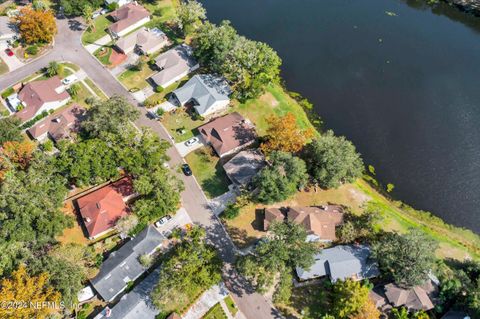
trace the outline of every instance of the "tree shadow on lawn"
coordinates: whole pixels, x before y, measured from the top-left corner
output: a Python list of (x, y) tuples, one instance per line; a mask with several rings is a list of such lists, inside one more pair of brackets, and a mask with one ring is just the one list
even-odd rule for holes
[(223, 194), (228, 191), (228, 182), (227, 177), (225, 173), (221, 164), (217, 163), (214, 168), (215, 170), (214, 175), (202, 181), (201, 185), (203, 189), (209, 198), (214, 198)]

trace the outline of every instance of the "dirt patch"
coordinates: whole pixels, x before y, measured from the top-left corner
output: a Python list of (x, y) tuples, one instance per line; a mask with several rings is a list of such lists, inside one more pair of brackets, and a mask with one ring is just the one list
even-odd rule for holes
[(259, 99), (261, 102), (269, 105), (273, 107), (275, 107), (279, 105), (279, 101), (269, 92), (263, 94)]

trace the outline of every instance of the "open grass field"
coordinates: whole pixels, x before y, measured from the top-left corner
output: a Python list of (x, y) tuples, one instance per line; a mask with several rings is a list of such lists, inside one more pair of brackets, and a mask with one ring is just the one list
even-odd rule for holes
[(94, 23), (95, 27), (88, 31), (85, 31), (82, 36), (82, 43), (85, 45), (91, 44), (98, 40), (107, 34), (106, 30), (108, 26), (112, 24), (112, 21), (109, 20), (106, 15), (104, 15), (97, 17), (94, 21)]
[(220, 165), (218, 157), (212, 153), (213, 151), (209, 148), (203, 147), (187, 155), (185, 158), (187, 162), (190, 166), (195, 177), (208, 197), (213, 198), (222, 194), (228, 191), (229, 181), (222, 166)]

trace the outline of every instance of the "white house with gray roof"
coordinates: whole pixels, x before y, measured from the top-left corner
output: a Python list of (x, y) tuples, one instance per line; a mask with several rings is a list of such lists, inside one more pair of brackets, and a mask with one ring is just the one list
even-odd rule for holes
[(162, 244), (166, 238), (154, 227), (151, 224), (135, 237), (120, 248), (119, 250), (112, 252), (105, 262), (101, 266), (99, 274), (91, 280), (92, 285), (102, 298), (104, 300), (109, 302), (116, 298), (120, 293), (124, 291), (130, 281), (134, 281), (145, 272), (146, 268), (141, 265), (139, 261), (139, 257), (145, 254), (150, 255), (154, 253)]
[(181, 44), (159, 55), (155, 60), (155, 66), (160, 70), (149, 79), (156, 85), (165, 88), (171, 85), (199, 68), (199, 63), (193, 58), (193, 51), (191, 47), (185, 44)]
[(296, 272), (301, 281), (313, 279), (320, 277), (328, 276), (332, 282), (348, 279), (359, 280), (376, 277), (380, 274), (376, 262), (370, 259), (370, 248), (365, 245), (339, 245), (331, 248), (324, 249), (319, 253), (315, 255), (315, 263), (308, 269), (297, 267)]
[(222, 77), (209, 74), (194, 75), (187, 83), (177, 90), (173, 91), (172, 96), (181, 105), (191, 104), (199, 115), (204, 116), (217, 112), (227, 107), (230, 102), (230, 98), (229, 97), (232, 92), (226, 80)]

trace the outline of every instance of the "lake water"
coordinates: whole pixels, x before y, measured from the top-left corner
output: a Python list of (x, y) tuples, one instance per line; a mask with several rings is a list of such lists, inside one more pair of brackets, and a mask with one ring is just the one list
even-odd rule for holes
[(316, 112), (324, 119), (327, 127), (352, 140), (363, 155), (365, 162), (374, 165), (380, 181), (395, 183), (395, 197), (419, 209), (431, 211), (448, 222), (480, 232), (480, 20), (442, 4), (434, 10), (422, 5), (423, 1), (367, 0), (203, 0), (211, 21), (231, 20), (240, 33), (250, 38), (266, 42), (276, 49), (283, 60), (282, 74), (289, 89), (301, 93), (314, 103)]

